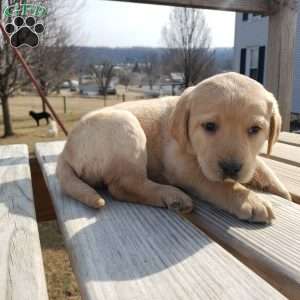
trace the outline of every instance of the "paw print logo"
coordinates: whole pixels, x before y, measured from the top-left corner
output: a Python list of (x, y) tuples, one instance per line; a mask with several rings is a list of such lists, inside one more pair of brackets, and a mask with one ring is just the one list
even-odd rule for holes
[(35, 18), (30, 16), (25, 19), (19, 16), (14, 19), (12, 23), (6, 24), (5, 29), (10, 36), (11, 45), (16, 48), (25, 45), (33, 48), (38, 46), (39, 42), (39, 38), (38, 34), (43, 33), (45, 29), (43, 24), (36, 22)]

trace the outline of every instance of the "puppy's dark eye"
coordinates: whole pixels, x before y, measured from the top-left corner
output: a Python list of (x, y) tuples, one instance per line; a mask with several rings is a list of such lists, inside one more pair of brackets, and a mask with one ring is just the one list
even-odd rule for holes
[(248, 129), (248, 133), (250, 136), (255, 135), (262, 129), (258, 126), (253, 126)]
[(202, 126), (204, 129), (206, 131), (210, 133), (215, 133), (217, 131), (218, 127), (216, 123), (212, 122), (206, 122), (208, 123), (203, 123)]

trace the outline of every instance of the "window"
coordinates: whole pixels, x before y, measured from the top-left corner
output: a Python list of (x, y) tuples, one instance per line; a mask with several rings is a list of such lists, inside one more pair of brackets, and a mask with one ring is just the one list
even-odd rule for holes
[(249, 53), (249, 57), (250, 59), (249, 64), (249, 68), (248, 75), (252, 78), (257, 80), (258, 78), (258, 47), (253, 47), (255, 48), (250, 48), (248, 49)]
[(247, 49), (246, 48), (242, 48), (241, 50), (240, 57), (240, 73), (242, 74), (246, 74), (246, 53)]
[(251, 22), (259, 20), (264, 17), (263, 15), (256, 13), (243, 13), (242, 16), (242, 20), (243, 22), (247, 22), (247, 21)]
[(261, 83), (263, 84), (264, 82), (264, 78), (265, 60), (265, 53), (266, 47), (264, 46), (260, 46), (259, 49), (258, 66), (258, 76), (257, 80)]
[(248, 15), (250, 14), (246, 13), (243, 13), (242, 16), (242, 20), (244, 21), (248, 21)]
[(265, 54), (265, 46), (256, 46), (258, 47), (254, 47), (242, 48), (240, 54), (240, 73), (243, 74), (247, 75), (252, 78), (260, 82), (261, 83), (263, 83), (264, 76)]

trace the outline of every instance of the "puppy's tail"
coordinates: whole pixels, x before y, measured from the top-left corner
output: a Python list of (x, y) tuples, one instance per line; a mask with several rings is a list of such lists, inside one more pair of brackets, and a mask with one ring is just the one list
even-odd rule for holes
[(56, 173), (58, 177), (62, 190), (68, 195), (91, 207), (95, 208), (99, 208), (105, 206), (105, 200), (91, 187), (80, 179), (75, 173), (73, 169), (63, 157), (64, 156), (60, 155), (57, 165)]

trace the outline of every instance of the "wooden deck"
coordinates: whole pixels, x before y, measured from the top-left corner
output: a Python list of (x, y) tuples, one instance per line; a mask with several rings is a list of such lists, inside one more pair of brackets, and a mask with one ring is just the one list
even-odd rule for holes
[(300, 167), (300, 159), (299, 146), (290, 145), (283, 143), (276, 143), (273, 147), (271, 155), (269, 156), (266, 154), (267, 146), (266, 144), (262, 152), (263, 157), (268, 157), (274, 160), (298, 167)]
[(267, 158), (264, 158), (264, 160), (272, 170), (276, 173), (278, 177), (284, 184), (287, 188), (291, 194), (294, 202), (300, 204), (300, 171), (299, 167), (292, 165), (287, 164), (282, 162)]
[[(3, 243), (0, 253), (0, 299), (48, 299), (38, 233), (31, 186), (30, 167), (33, 178), (35, 205), (41, 218), (53, 218), (51, 199), (68, 249), (83, 299), (120, 300), (135, 299), (140, 300), (241, 299), (299, 299), (300, 291), (300, 205), (269, 194), (261, 194), (273, 203), (276, 218), (272, 225), (252, 224), (240, 221), (228, 214), (204, 202), (195, 201), (195, 209), (193, 213), (184, 217), (168, 210), (116, 201), (112, 199), (106, 191), (100, 191), (108, 202), (104, 209), (98, 210), (92, 209), (68, 197), (61, 192), (55, 173), (57, 158), (64, 146), (64, 141), (36, 144), (36, 154), (38, 161), (31, 160), (29, 168), (27, 146), (21, 145), (0, 147), (0, 220), (1, 224), (0, 239)], [(300, 152), (297, 135), (283, 134), (282, 138), (289, 138), (289, 144), (280, 142), (275, 147), (271, 158), (263, 158), (270, 167), (275, 171), (298, 203), (300, 198), (300, 169), (297, 163)]]
[(119, 299), (150, 299), (180, 300), (189, 299), (280, 299), (285, 298), (253, 272), (242, 264), (201, 231), (179, 216), (165, 209), (152, 208), (147, 206), (125, 203), (111, 200), (109, 196), (104, 194), (107, 204), (103, 210), (94, 210), (66, 196), (61, 191), (55, 173), (57, 156), (62, 150), (64, 142), (36, 144), (36, 154), (42, 168), (46, 182), (52, 197), (60, 226), (63, 232), (65, 239), (80, 286), (83, 299), (106, 299), (110, 300)]
[(0, 146), (0, 241), (1, 245), (0, 256), (0, 299), (6, 300), (35, 299), (46, 300), (48, 298), (40, 245), (38, 229), (35, 215), (35, 211), (32, 190), (29, 164), (28, 149), (26, 145), (17, 145), (13, 146)]
[[(261, 195), (272, 201), (277, 218), (271, 226), (245, 223), (203, 202), (196, 202), (196, 210), (186, 219), (166, 210), (113, 201), (108, 194), (102, 192), (107, 201), (107, 207), (97, 212), (62, 194), (55, 174), (56, 160), (65, 142), (50, 143), (36, 144), (36, 154), (53, 201), (59, 223), (64, 235), (80, 287), (83, 299), (205, 299), (209, 298), (220, 299), (274, 299), (286, 296), (290, 299), (299, 299), (300, 291), (300, 206), (273, 195)], [(274, 148), (273, 159), (263, 158), (286, 185), (296, 201), (300, 200), (300, 170), (296, 160), (300, 155), (300, 148), (297, 144), (298, 135), (281, 135), (291, 141), (295, 137), (294, 144), (278, 143)], [(292, 156), (287, 152), (292, 150)], [(199, 228), (194, 227), (190, 221)]]
[(191, 219), (194, 223), (211, 236), (229, 251), (234, 253), (240, 260), (248, 266), (256, 271), (260, 276), (268, 281), (290, 299), (299, 299), (300, 289), (300, 206), (285, 200), (279, 197), (261, 194), (262, 197), (268, 198), (272, 202), (276, 218), (273, 222), (272, 226), (265, 226), (257, 224), (249, 224), (242, 222), (220, 210), (218, 210), (204, 203), (197, 203), (196, 209)]
[(282, 132), (279, 137), (279, 142), (291, 145), (300, 147), (300, 134), (295, 134), (288, 132)]

